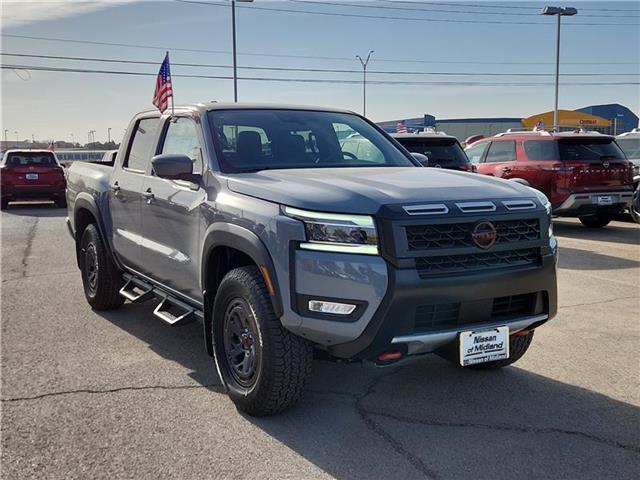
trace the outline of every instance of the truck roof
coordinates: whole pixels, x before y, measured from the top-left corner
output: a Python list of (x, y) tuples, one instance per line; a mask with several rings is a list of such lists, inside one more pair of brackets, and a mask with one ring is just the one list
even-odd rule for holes
[[(296, 105), (273, 103), (244, 103), (222, 102), (211, 101), (200, 103), (176, 105), (173, 109), (182, 111), (187, 110), (196, 110), (203, 112), (218, 110), (257, 110), (261, 109), (268, 110), (272, 110), (276, 109), (281, 110), (320, 111), (338, 113), (347, 113), (352, 114), (355, 112), (349, 110), (326, 107), (311, 106), (305, 105)], [(143, 111), (139, 113), (146, 113), (157, 112), (157, 109)]]
[(407, 133), (391, 133), (390, 135), (394, 138), (405, 139), (403, 138), (418, 139), (423, 139), (427, 138), (434, 139), (453, 139), (457, 140), (456, 136), (449, 135), (443, 132), (437, 132), (429, 132)]

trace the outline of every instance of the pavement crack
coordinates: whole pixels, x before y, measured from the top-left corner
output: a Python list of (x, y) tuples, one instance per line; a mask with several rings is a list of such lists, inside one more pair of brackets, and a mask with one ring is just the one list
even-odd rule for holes
[(566, 305), (558, 307), (558, 309), (564, 309), (577, 307), (584, 306), (589, 306), (593, 305), (611, 303), (616, 302), (621, 300), (632, 299), (636, 299), (637, 295), (632, 296), (621, 297), (613, 299), (591, 302), (587, 302), (576, 304)]
[(34, 222), (30, 226), (27, 233), (27, 242), (23, 254), (21, 262), (22, 268), (22, 276), (23, 278), (27, 277), (28, 258), (31, 254), (32, 249), (36, 233), (37, 228), (39, 221), (39, 217), (35, 217)]
[(205, 384), (203, 385), (163, 385), (137, 386), (131, 386), (100, 390), (94, 389), (79, 389), (62, 391), (39, 394), (39, 395), (1, 399), (0, 401), (5, 403), (38, 400), (46, 398), (66, 395), (83, 394), (108, 394), (126, 391), (157, 390), (177, 390), (200, 389), (214, 389), (221, 386), (218, 384)]
[(392, 414), (384, 412), (364, 409), (367, 415), (384, 417), (398, 422), (416, 424), (439, 427), (456, 428), (470, 428), (524, 433), (541, 434), (561, 434), (581, 437), (592, 441), (613, 447), (636, 453), (640, 453), (640, 446), (625, 443), (580, 431), (564, 429), (552, 427), (532, 427), (503, 425), (495, 424), (497, 425), (466, 422), (447, 422), (432, 420), (420, 419)]

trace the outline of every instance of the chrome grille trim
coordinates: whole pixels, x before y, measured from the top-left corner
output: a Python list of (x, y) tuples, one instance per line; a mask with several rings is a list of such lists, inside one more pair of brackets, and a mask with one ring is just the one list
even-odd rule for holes
[(465, 202), (461, 203), (457, 203), (455, 204), (461, 212), (466, 213), (476, 213), (491, 212), (496, 211), (496, 205), (492, 202)]
[(509, 200), (507, 201), (503, 201), (502, 203), (506, 209), (511, 211), (516, 210), (535, 209), (537, 204), (532, 200)]
[(425, 205), (419, 205), (403, 206), (403, 208), (407, 214), (412, 215), (426, 215), (447, 214), (449, 211), (448, 207), (444, 204), (427, 204)]

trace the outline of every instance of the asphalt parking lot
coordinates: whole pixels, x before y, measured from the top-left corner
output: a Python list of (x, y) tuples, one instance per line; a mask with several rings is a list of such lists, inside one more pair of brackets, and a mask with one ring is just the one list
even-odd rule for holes
[(86, 304), (64, 220), (67, 211), (44, 205), (25, 205), (2, 212), (2, 478), (306, 478), (370, 479), (375, 478), (483, 479), (488, 478), (636, 478), (640, 467), (640, 314), (640, 226), (616, 221), (603, 230), (586, 230), (574, 219), (555, 222), (561, 253), (559, 280), (560, 309), (557, 318), (537, 331), (532, 348), (517, 365), (494, 373), (464, 370), (431, 355), (402, 366), (377, 369), (366, 366), (317, 363), (309, 391), (300, 406), (279, 416), (259, 420), (239, 414), (220, 388), (210, 358), (206, 355), (198, 323), (172, 329), (152, 316), (153, 304), (127, 305), (114, 312), (93, 312)]

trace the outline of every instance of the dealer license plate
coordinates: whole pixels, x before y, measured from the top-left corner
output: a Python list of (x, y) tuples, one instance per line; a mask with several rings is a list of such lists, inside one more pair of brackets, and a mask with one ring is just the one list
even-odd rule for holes
[(495, 329), (480, 331), (470, 331), (462, 332), (459, 337), (459, 352), (460, 364), (463, 366), (506, 359), (509, 357), (509, 329), (506, 325)]
[(608, 195), (606, 196), (598, 196), (597, 201), (598, 205), (613, 205), (613, 197)]
[(38, 178), (39, 178), (37, 173), (27, 173), (25, 176), (26, 179), (29, 180), (38, 180)]

